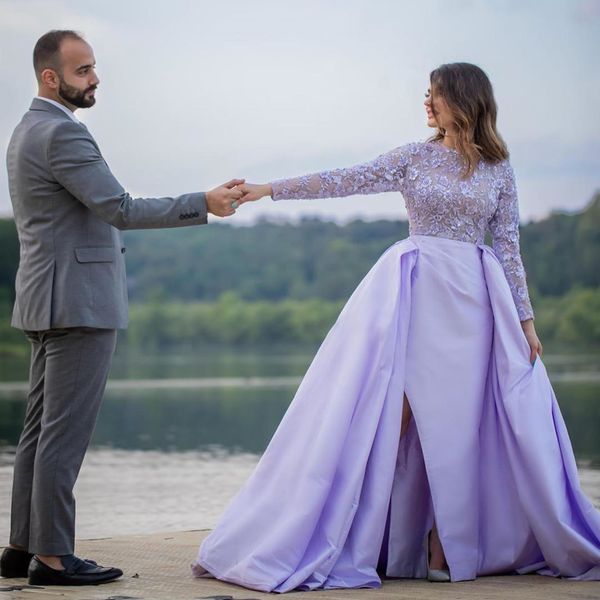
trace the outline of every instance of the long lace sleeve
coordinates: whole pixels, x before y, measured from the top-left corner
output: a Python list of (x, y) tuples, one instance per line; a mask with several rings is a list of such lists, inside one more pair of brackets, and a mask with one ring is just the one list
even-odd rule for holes
[(517, 191), (514, 172), (511, 165), (508, 163), (502, 178), (498, 207), (489, 223), (489, 227), (492, 237), (492, 246), (503, 268), (510, 287), (517, 310), (521, 321), (533, 318), (534, 315), (529, 297), (525, 272), (520, 254), (519, 237), (519, 217)]
[(283, 179), (272, 182), (273, 200), (294, 199), (307, 199), (341, 197), (356, 194), (372, 194), (391, 191), (399, 191), (401, 183), (405, 173), (409, 158), (409, 143), (379, 156), (371, 161), (346, 168), (342, 168), (315, 173), (289, 179)]

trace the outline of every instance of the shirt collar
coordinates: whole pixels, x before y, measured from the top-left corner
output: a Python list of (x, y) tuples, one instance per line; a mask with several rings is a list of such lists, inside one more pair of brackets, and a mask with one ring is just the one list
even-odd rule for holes
[(39, 96), (36, 96), (37, 99), (42, 100), (51, 104), (57, 107), (67, 114), (75, 123), (81, 123), (75, 116), (73, 112), (63, 105), (51, 99)]

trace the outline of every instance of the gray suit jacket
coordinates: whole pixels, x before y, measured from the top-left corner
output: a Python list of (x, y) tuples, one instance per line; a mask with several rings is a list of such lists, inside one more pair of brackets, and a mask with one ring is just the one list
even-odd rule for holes
[(69, 327), (126, 328), (128, 319), (127, 293), (123, 242), (120, 230), (142, 228), (161, 228), (203, 224), (207, 222), (205, 193), (192, 193), (173, 198), (132, 198), (113, 176), (95, 141), (84, 125), (74, 122), (60, 109), (42, 100), (34, 99), (30, 108), (16, 128), (9, 143), (7, 158), (9, 187), (20, 244), (20, 263), (16, 278), (16, 298), (12, 322), (13, 327), (34, 331)]

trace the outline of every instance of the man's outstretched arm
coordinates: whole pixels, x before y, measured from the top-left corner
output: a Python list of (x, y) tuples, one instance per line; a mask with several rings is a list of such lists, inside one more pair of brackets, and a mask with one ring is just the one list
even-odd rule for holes
[(89, 132), (76, 122), (64, 121), (57, 126), (50, 139), (47, 150), (51, 172), (60, 184), (104, 221), (122, 230), (132, 229), (164, 228), (206, 224), (208, 212), (220, 217), (231, 216), (235, 211), (231, 203), (241, 198), (242, 192), (235, 187), (244, 181), (235, 179), (208, 192), (196, 192), (174, 197), (146, 198), (131, 198), (111, 172)]

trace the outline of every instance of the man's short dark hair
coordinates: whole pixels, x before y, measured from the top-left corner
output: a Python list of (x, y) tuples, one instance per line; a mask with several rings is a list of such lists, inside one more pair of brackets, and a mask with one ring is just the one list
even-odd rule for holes
[(39, 82), (41, 79), (41, 74), (44, 70), (50, 68), (61, 74), (60, 49), (62, 41), (66, 39), (74, 39), (84, 41), (83, 36), (72, 30), (51, 30), (38, 39), (33, 52), (33, 63), (36, 76)]

